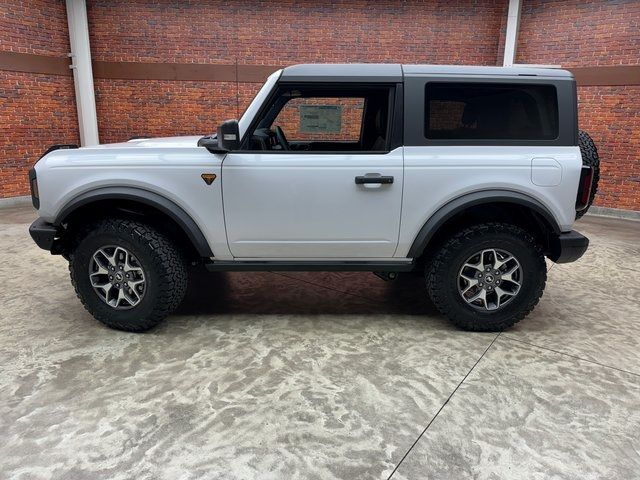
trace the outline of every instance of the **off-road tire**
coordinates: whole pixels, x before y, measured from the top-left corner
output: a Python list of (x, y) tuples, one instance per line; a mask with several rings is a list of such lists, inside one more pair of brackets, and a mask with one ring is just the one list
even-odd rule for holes
[[(521, 228), (510, 224), (498, 223), (486, 223), (469, 227), (454, 235), (440, 247), (425, 270), (427, 289), (432, 301), (439, 311), (460, 328), (473, 331), (501, 331), (514, 325), (531, 312), (542, 296), (546, 281), (546, 265), (542, 249), (531, 235)], [(458, 287), (458, 276), (464, 262), (477, 251), (485, 248), (499, 248), (512, 253), (519, 261), (523, 274), (522, 285), (519, 291), (510, 302), (494, 311), (480, 311), (467, 304), (460, 294)]]
[[(182, 254), (166, 236), (157, 230), (143, 223), (126, 219), (111, 218), (101, 220), (85, 227), (76, 235), (69, 257), (69, 265), (71, 280), (78, 297), (87, 311), (98, 320), (111, 328), (133, 332), (142, 332), (150, 329), (158, 324), (175, 310), (184, 297), (188, 283), (186, 263)], [(89, 263), (95, 251), (106, 245), (116, 245), (125, 248), (135, 256), (144, 270), (147, 283), (145, 294), (137, 305), (127, 310), (117, 310), (105, 303), (94, 290), (89, 279)]]
[(581, 130), (579, 132), (579, 146), (582, 158), (583, 165), (592, 167), (594, 172), (592, 187), (587, 207), (580, 211), (576, 212), (576, 219), (581, 218), (586, 213), (593, 202), (596, 194), (600, 176), (600, 162), (598, 152), (595, 144), (589, 134)]

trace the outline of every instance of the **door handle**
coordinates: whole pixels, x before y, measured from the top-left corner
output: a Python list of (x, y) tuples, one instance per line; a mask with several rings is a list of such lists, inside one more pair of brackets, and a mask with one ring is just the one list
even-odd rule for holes
[(355, 177), (355, 184), (361, 185), (362, 184), (392, 184), (394, 180), (394, 176), (385, 176), (375, 175), (368, 174), (370, 175), (358, 176)]

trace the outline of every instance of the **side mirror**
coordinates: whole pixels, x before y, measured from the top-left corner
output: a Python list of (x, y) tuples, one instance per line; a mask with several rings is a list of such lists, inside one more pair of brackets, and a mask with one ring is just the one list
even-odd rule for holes
[(227, 120), (218, 127), (217, 133), (218, 147), (225, 151), (234, 151), (239, 149), (240, 145), (240, 138), (238, 120)]
[(240, 141), (238, 121), (236, 120), (227, 120), (218, 127), (217, 135), (211, 135), (200, 138), (197, 144), (198, 146), (205, 147), (209, 152), (219, 154), (226, 153), (230, 151), (238, 150), (240, 146)]

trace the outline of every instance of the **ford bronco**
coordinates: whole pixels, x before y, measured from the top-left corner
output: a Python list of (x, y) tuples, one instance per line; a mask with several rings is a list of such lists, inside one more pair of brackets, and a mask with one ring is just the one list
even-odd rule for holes
[(294, 65), (272, 73), (240, 119), (222, 122), (215, 135), (162, 138), (136, 138), (127, 142), (80, 148), (69, 145), (52, 146), (29, 173), (33, 203), (40, 216), (29, 229), (37, 246), (68, 258), (72, 285), (89, 313), (110, 327), (139, 332), (155, 326), (180, 304), (187, 288), (189, 264), (200, 263), (212, 271), (343, 270), (371, 271), (390, 280), (400, 272), (419, 272), (425, 278), (427, 292), (438, 310), (461, 328), (480, 331), (503, 330), (524, 318), (539, 301), (546, 283), (547, 262), (572, 262), (584, 254), (589, 240), (571, 228), (593, 201), (599, 175), (598, 152), (587, 134), (578, 130), (576, 83), (571, 72), (555, 69), (378, 64)]

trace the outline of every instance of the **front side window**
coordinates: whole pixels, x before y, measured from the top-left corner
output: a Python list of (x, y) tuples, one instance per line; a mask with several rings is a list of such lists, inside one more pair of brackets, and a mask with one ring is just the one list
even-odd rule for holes
[(346, 87), (342, 88), (335, 86), (328, 88), (313, 86), (281, 86), (255, 125), (248, 138), (245, 149), (256, 151), (273, 151), (342, 152), (347, 151), (382, 152), (387, 150), (389, 137), (389, 114), (391, 107), (391, 87), (378, 86)]
[(307, 97), (305, 98), (294, 98), (287, 102), (274, 121), (273, 126), (279, 126), (286, 132), (289, 139), (294, 142), (326, 141), (331, 142), (358, 142), (361, 134), (364, 108), (364, 97)]
[(431, 82), (426, 84), (425, 107), (425, 138), (436, 140), (551, 140), (558, 138), (558, 111), (556, 87), (549, 85), (541, 85), (486, 83), (449, 83)]

